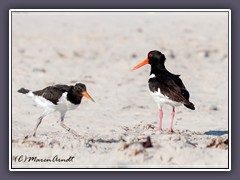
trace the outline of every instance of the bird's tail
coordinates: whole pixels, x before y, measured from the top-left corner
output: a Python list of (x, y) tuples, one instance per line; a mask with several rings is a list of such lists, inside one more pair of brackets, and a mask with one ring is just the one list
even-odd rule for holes
[(19, 93), (26, 94), (30, 92), (30, 90), (23, 88), (22, 88), (18, 90)]
[(195, 110), (195, 108), (194, 104), (188, 101), (188, 102), (184, 104), (184, 106), (192, 110)]

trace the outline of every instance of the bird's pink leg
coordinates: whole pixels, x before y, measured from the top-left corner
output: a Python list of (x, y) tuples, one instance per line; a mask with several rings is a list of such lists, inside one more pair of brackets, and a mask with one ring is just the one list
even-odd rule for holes
[(160, 106), (159, 113), (159, 126), (158, 131), (162, 131), (162, 121), (163, 115), (162, 106)]
[(173, 122), (175, 114), (175, 107), (173, 107), (171, 115), (172, 118), (171, 119), (170, 127), (168, 131), (171, 132), (173, 132)]

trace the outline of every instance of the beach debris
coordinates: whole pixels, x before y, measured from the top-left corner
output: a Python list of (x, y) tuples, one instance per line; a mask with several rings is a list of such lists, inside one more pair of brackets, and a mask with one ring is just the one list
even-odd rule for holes
[(197, 50), (197, 54), (198, 53), (202, 56), (206, 58), (210, 57), (210, 55), (214, 53), (218, 53), (219, 50), (214, 48), (210, 48), (206, 49), (201, 48)]
[(177, 135), (174, 136), (170, 139), (173, 141), (180, 141), (181, 140), (181, 136), (177, 134)]
[(114, 138), (109, 139), (105, 139), (101, 138), (94, 140), (93, 141), (93, 142), (104, 143), (117, 143), (122, 141), (125, 142), (125, 138), (124, 140), (122, 136), (121, 136), (117, 139), (112, 139)]
[(197, 143), (194, 143), (188, 140), (186, 140), (186, 143), (191, 146), (195, 148), (196, 146), (197, 148)]
[(122, 109), (130, 109), (132, 107), (129, 105), (127, 106), (123, 106)]
[(44, 143), (40, 143), (39, 146), (39, 148), (42, 148), (46, 145)]
[(173, 51), (171, 50), (169, 55), (170, 57), (170, 58), (174, 59), (175, 57), (175, 55)]
[(144, 32), (143, 31), (143, 29), (141, 28), (137, 28), (137, 32), (140, 33)]
[(205, 56), (206, 58), (210, 56), (210, 51), (209, 50), (205, 50), (204, 54), (204, 58)]
[(171, 162), (173, 159), (173, 157), (169, 157), (168, 162)]
[(138, 108), (143, 109), (150, 108), (147, 106), (139, 105), (141, 106), (137, 106)]
[(29, 139), (29, 136), (28, 135), (26, 136), (22, 139), (23, 138), (19, 139), (12, 139), (12, 143), (15, 143), (19, 145), (25, 145), (26, 147), (30, 147), (39, 146), (37, 147), (41, 148), (45, 147), (45, 143), (41, 141), (37, 141)]
[(46, 69), (42, 68), (33, 68), (32, 71), (35, 72), (39, 72), (46, 73)]
[(143, 129), (146, 130), (152, 129), (156, 129), (155, 125), (151, 124), (147, 124), (143, 126)]
[(85, 74), (84, 79), (92, 79), (92, 76), (90, 75), (86, 75)]
[(88, 139), (84, 139), (83, 144), (84, 144), (86, 148), (91, 148), (92, 147), (94, 143), (94, 139), (90, 138)]
[(43, 148), (45, 145), (45, 143), (41, 141), (27, 140), (23, 141), (22, 140), (22, 144), (26, 145), (28, 147), (38, 146), (39, 148)]
[(122, 143), (120, 146), (120, 150), (124, 150), (129, 147), (129, 144), (125, 143)]
[(67, 149), (67, 146), (65, 145), (61, 147), (63, 148), (61, 149)]
[(136, 58), (137, 56), (134, 52), (131, 56), (131, 58)]
[(132, 149), (131, 154), (131, 155), (135, 156), (142, 152), (144, 152), (140, 149)]
[(140, 140), (144, 139), (143, 138), (136, 140), (135, 138), (135, 141), (130, 141), (132, 142), (128, 143), (125, 142), (121, 144), (119, 149), (122, 151), (127, 149), (129, 148), (130, 155), (135, 156), (145, 151), (146, 148), (150, 148), (153, 147), (150, 136), (147, 136), (146, 140), (142, 142)]
[(226, 59), (227, 61), (228, 55), (226, 54), (224, 54), (220, 60), (221, 60), (221, 61)]
[(83, 52), (79, 52), (75, 50), (74, 49), (73, 54), (75, 57), (83, 57)]
[(111, 134), (112, 133), (115, 133), (117, 131), (114, 129), (110, 129)]
[(62, 58), (65, 58), (67, 56), (61, 52), (57, 50), (57, 55)]
[(219, 139), (213, 138), (215, 139), (211, 139), (209, 143), (208, 143), (206, 147), (209, 148), (217, 148), (224, 149), (228, 149), (229, 139), (227, 138), (217, 138)]
[(129, 148), (128, 152), (131, 156), (135, 156), (139, 154), (144, 152), (145, 150), (141, 143), (137, 142), (139, 143), (135, 142), (137, 143), (132, 143), (131, 146), (129, 144), (128, 148)]
[(22, 54), (26, 52), (27, 51), (23, 48), (19, 48), (18, 51), (18, 52)]
[(122, 129), (126, 131), (129, 131), (130, 130), (129, 127), (125, 126), (123, 126)]
[(148, 136), (146, 141), (144, 142), (142, 142), (142, 144), (144, 148), (148, 148), (153, 147), (150, 136)]
[(212, 105), (210, 108), (210, 110), (214, 111), (218, 111), (219, 110), (217, 106), (216, 105)]
[(53, 139), (49, 144), (52, 149), (55, 145), (61, 146), (60, 145), (60, 141), (59, 141), (55, 139)]

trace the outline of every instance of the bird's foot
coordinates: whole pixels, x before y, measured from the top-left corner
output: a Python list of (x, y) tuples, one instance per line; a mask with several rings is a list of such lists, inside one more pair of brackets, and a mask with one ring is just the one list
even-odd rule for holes
[(161, 128), (157, 128), (156, 131), (158, 132), (162, 132), (164, 130)]
[(156, 134), (162, 134), (163, 130), (162, 128), (157, 128), (156, 130)]
[(173, 133), (174, 132), (172, 128), (169, 128), (168, 131), (168, 133)]
[(69, 132), (75, 136), (80, 137), (80, 135), (75, 131), (67, 126), (62, 122), (61, 121), (60, 125)]
[(68, 131), (72, 134), (77, 137), (81, 137), (80, 136), (77, 132), (72, 129), (69, 128)]

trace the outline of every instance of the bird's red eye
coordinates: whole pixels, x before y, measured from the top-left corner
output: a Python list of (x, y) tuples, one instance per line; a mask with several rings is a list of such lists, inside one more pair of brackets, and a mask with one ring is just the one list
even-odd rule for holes
[(153, 57), (153, 56), (150, 52), (149, 57)]

